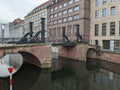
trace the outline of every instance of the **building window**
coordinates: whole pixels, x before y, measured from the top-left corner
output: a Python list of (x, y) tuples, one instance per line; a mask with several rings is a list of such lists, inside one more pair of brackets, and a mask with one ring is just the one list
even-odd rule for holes
[(78, 2), (80, 0), (74, 0), (74, 2)]
[(65, 18), (64, 17), (63, 22), (67, 22), (67, 18)]
[(69, 3), (69, 5), (73, 3), (73, 0), (69, 0), (68, 5)]
[(74, 11), (76, 11), (80, 9), (80, 6), (75, 6), (74, 9)]
[(68, 16), (68, 21), (72, 21), (72, 16), (70, 16), (69, 18)]
[(59, 9), (58, 8), (57, 5), (54, 9), (55, 10)]
[(102, 11), (102, 16), (107, 16), (107, 9), (105, 7)]
[(110, 49), (110, 40), (103, 40), (103, 49)]
[(63, 22), (62, 21), (61, 19), (59, 20), (58, 21), (59, 24)]
[(95, 18), (99, 18), (99, 10), (98, 10), (96, 11), (95, 12)]
[(62, 5), (57, 6), (60, 8), (58, 9), (62, 8)]
[(54, 21), (54, 24), (57, 24), (57, 21)]
[(67, 14), (67, 10), (65, 10), (64, 12), (63, 10), (63, 15), (66, 14)]
[(73, 12), (73, 8), (69, 8), (71, 9), (68, 9), (68, 13), (69, 13)]
[(115, 15), (116, 13), (115, 6), (111, 7), (111, 15)]
[(64, 7), (68, 6), (67, 5), (67, 2), (63, 4)]
[(57, 17), (57, 14), (54, 14), (54, 17)]
[(98, 45), (98, 40), (95, 40), (95, 45)]
[(80, 19), (80, 16), (78, 15), (74, 15), (73, 18), (75, 20)]
[(99, 28), (99, 24), (96, 24), (95, 27), (95, 36), (98, 36)]
[(96, 6), (99, 6), (100, 3), (99, 0), (96, 0)]
[(110, 35), (115, 35), (115, 22), (110, 22)]
[(53, 25), (53, 22), (50, 22), (50, 25)]
[(103, 0), (103, 4), (106, 4), (107, 2), (107, 0)]
[(59, 11), (58, 16), (61, 16), (62, 14), (62, 12), (60, 12)]
[(102, 23), (102, 35), (106, 35), (106, 23)]
[(111, 2), (115, 2), (117, 0), (111, 0)]
[(50, 18), (53, 18), (53, 15), (50, 15)]
[(115, 40), (114, 43), (114, 50), (120, 50), (120, 40)]
[(53, 8), (49, 10), (51, 11), (52, 12), (53, 12)]

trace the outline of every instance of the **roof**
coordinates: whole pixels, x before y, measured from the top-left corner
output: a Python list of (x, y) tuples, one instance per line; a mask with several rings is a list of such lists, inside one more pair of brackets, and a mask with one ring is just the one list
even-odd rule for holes
[[(44, 3), (39, 5), (40, 6), (35, 7), (32, 11), (25, 16), (26, 17), (35, 13), (39, 11), (40, 10), (42, 10), (46, 8), (47, 7), (41, 8), (41, 7), (46, 5), (50, 2), (48, 1)], [(42, 9), (39, 9), (40, 8)]]

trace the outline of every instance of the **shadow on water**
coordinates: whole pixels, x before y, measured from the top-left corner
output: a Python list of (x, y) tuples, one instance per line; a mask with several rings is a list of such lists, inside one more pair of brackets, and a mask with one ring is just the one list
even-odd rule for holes
[(87, 70), (92, 70), (99, 69), (101, 66), (100, 60), (93, 58), (87, 58), (86, 65)]
[(13, 76), (13, 89), (16, 90), (30, 90), (30, 89), (38, 79), (40, 77), (40, 73), (41, 73), (39, 69), (36, 67), (32, 65), (27, 63), (23, 63), (23, 65), (19, 71), (19, 72), (14, 75)]
[[(30, 89), (34, 84), (35, 83), (37, 82), (38, 78), (39, 78), (41, 73), (40, 70), (41, 69), (39, 69), (35, 66), (32, 65), (28, 63), (23, 63), (23, 64), (19, 71), (13, 75), (13, 90), (30, 90)], [(0, 81), (1, 79), (0, 84), (1, 85), (3, 86), (1, 88), (0, 86), (0, 90), (9, 90), (9, 77), (5, 78), (2, 79), (1, 77)]]
[[(120, 90), (120, 68), (118, 64), (113, 64), (109, 62), (105, 62), (100, 60), (97, 61), (96, 59), (90, 59), (86, 62), (69, 59), (64, 58), (60, 58), (58, 59), (52, 60), (53, 67), (52, 68), (52, 72), (49, 72), (41, 70), (35, 66), (32, 65), (25, 62), (19, 71), (13, 75), (13, 90)], [(6, 79), (0, 79), (0, 90), (9, 90), (9, 78), (4, 78)], [(117, 83), (114, 83), (115, 82)]]

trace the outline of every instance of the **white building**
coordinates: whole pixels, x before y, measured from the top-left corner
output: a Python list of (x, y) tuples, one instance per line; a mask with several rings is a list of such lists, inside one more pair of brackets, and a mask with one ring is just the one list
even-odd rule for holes
[(6, 24), (0, 23), (0, 38), (3, 38), (4, 36), (4, 25)]
[(24, 21), (19, 18), (17, 19), (16, 19), (12, 22), (5, 24), (4, 25), (4, 38), (19, 38), (23, 37), (24, 33)]
[(3, 35), (4, 33), (3, 38), (9, 38), (9, 23), (5, 24), (4, 25), (4, 30)]

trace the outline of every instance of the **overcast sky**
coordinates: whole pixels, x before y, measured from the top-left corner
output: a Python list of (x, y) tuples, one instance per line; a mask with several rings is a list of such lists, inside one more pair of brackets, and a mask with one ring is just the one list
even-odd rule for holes
[(26, 13), (29, 13), (32, 9), (41, 4), (49, 0), (0, 0), (0, 22), (4, 22), (4, 23), (13, 21), (14, 19), (19, 18), (24, 19), (24, 16), (28, 14)]

